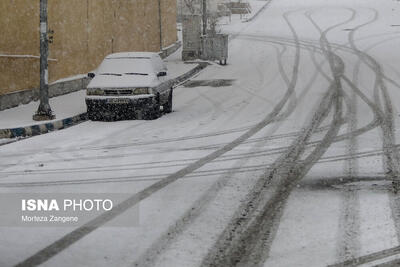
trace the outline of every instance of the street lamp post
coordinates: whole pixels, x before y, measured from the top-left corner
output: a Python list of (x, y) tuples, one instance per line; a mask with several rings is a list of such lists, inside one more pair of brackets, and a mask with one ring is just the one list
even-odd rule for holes
[(40, 0), (40, 89), (39, 93), (40, 97), (40, 103), (37, 112), (33, 116), (33, 120), (39, 121), (46, 120), (51, 120), (55, 118), (55, 116), (52, 111), (49, 102), (49, 97), (48, 74), (48, 56), (49, 52), (48, 25), (48, 11), (47, 0)]

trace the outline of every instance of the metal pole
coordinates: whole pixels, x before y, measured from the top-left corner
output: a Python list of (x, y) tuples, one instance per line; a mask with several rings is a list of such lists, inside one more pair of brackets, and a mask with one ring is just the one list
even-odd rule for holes
[(158, 0), (158, 4), (159, 18), (159, 23), (160, 37), (159, 35), (160, 41), (160, 51), (162, 51), (163, 47), (163, 42), (162, 38), (163, 40), (162, 25), (162, 13), (161, 4), (161, 0)]
[(48, 32), (48, 9), (47, 0), (40, 0), (40, 89), (39, 93), (40, 97), (40, 103), (37, 111), (35, 115), (33, 115), (33, 119), (38, 121), (45, 120), (51, 120), (55, 118), (55, 115), (53, 115), (51, 108), (49, 104), (49, 97), (48, 74), (48, 51), (49, 47)]
[(203, 0), (202, 4), (203, 8), (202, 12), (203, 28), (203, 35), (206, 35), (207, 23), (207, 0)]

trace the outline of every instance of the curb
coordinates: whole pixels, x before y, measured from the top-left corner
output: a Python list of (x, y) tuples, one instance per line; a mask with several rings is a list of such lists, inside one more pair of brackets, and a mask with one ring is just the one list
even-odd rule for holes
[[(26, 137), (30, 137), (48, 133), (53, 131), (65, 129), (79, 124), (88, 120), (87, 113), (83, 113), (72, 117), (52, 122), (22, 127), (7, 129), (0, 129), (0, 138), (9, 138)], [(194, 75), (198, 73), (210, 64), (206, 62), (200, 62), (196, 67), (185, 73), (175, 78), (171, 81), (172, 87), (175, 87), (184, 81), (188, 79)]]
[[(177, 77), (172, 80), (172, 87), (175, 87), (182, 83), (184, 81), (190, 78), (204, 69), (209, 65), (211, 65), (207, 62), (199, 62), (197, 66), (186, 73), (183, 74)], [(191, 63), (186, 63), (189, 64)]]
[(28, 126), (8, 129), (0, 129), (0, 138), (9, 138), (26, 137), (35, 136), (39, 135), (58, 130), (65, 129), (83, 122), (87, 120), (87, 113), (83, 113), (72, 117), (52, 122), (47, 123)]
[(272, 0), (266, 0), (267, 3), (260, 9), (256, 12), (256, 14), (250, 18), (243, 21), (243, 22), (247, 23), (245, 22), (249, 22), (253, 20), (259, 16), (257, 15), (260, 15), (270, 4)]

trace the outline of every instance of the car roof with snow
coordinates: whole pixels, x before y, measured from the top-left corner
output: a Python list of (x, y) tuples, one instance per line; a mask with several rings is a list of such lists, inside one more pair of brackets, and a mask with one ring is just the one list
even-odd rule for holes
[(150, 87), (157, 86), (160, 82), (156, 75), (160, 72), (167, 71), (167, 68), (163, 61), (157, 53), (147, 52), (123, 52), (121, 53), (116, 53), (108, 55), (99, 66), (96, 71), (96, 75), (90, 82), (87, 88), (121, 87)]

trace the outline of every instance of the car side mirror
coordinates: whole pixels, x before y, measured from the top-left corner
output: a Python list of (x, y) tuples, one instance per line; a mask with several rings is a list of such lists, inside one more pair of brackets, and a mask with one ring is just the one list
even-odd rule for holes
[(157, 77), (167, 76), (167, 72), (163, 71), (164, 72), (159, 72), (157, 75)]
[(95, 73), (89, 73), (86, 75), (90, 78), (94, 78), (95, 77)]

